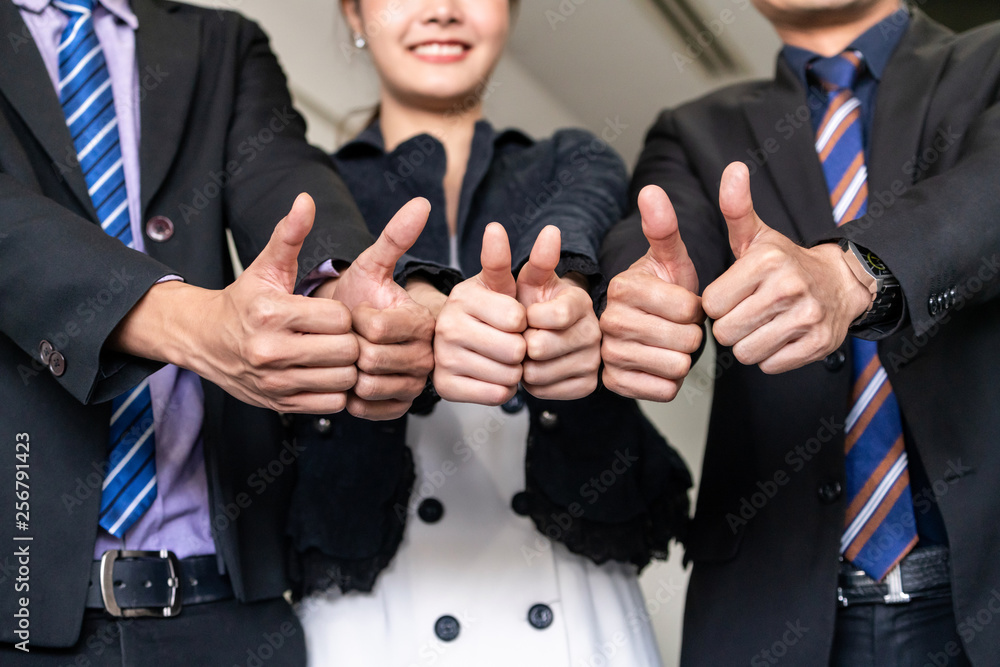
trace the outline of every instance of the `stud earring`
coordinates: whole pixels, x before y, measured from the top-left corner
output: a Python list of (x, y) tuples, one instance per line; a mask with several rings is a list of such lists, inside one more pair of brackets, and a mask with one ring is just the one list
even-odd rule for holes
[(363, 35), (357, 32), (353, 33), (354, 45), (359, 51), (363, 49), (368, 45)]

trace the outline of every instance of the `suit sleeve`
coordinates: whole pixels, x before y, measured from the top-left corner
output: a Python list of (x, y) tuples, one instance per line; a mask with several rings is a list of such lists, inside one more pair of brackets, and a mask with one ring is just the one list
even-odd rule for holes
[[(950, 169), (916, 184), (889, 205), (883, 205), (876, 199), (871, 201), (866, 215), (837, 229), (834, 238), (847, 238), (877, 255), (900, 282), (909, 316), (899, 327), (911, 322), (917, 335), (923, 335), (948, 314), (944, 309), (934, 311), (929, 302), (937, 296), (955, 290), (957, 304), (964, 308), (994, 300), (1000, 292), (1000, 191), (996, 184), (1000, 166), (1000, 93), (969, 127), (961, 139), (952, 138), (959, 156)], [(938, 136), (946, 139), (950, 128), (944, 128)]]
[(677, 214), (681, 235), (698, 272), (701, 290), (725, 271), (729, 262), (727, 233), (717, 205), (717, 191), (710, 196), (703, 187), (703, 180), (696, 169), (696, 163), (683, 140), (684, 135), (676, 111), (663, 111), (647, 134), (646, 141), (633, 175), (629, 195), (629, 208), (627, 216), (613, 227), (605, 240), (601, 250), (601, 267), (608, 279), (624, 271), (647, 252), (649, 245), (643, 234), (637, 200), (639, 192), (646, 186), (651, 184), (660, 186), (669, 196)]
[(627, 170), (622, 160), (612, 148), (588, 132), (580, 130), (562, 130), (551, 139), (554, 154), (553, 169), (546, 187), (552, 199), (539, 207), (540, 214), (526, 217), (512, 248), (513, 266), (518, 270), (526, 263), (538, 234), (547, 224), (560, 228), (562, 238), (562, 259), (557, 270), (559, 276), (575, 270), (587, 277), (596, 290), (602, 282), (598, 259), (599, 246), (612, 224), (620, 218), (624, 210), (627, 187)]
[(227, 215), (241, 261), (248, 266), (268, 242), (275, 225), (288, 213), (295, 198), (302, 192), (310, 193), (316, 204), (316, 220), (299, 256), (299, 281), (327, 260), (349, 263), (374, 242), (349, 192), (326, 154), (306, 142), (306, 124), (301, 115), (293, 108), (285, 77), (263, 31), (253, 22), (240, 18), (240, 68), (227, 149), (229, 160), (238, 160), (241, 152), (247, 150), (246, 140), (268, 130), (273, 138), (257, 159), (247, 161), (226, 190)]
[(41, 341), (49, 341), (65, 360), (65, 372), (55, 380), (82, 404), (108, 400), (132, 387), (162, 364), (102, 351), (109, 334), (157, 280), (174, 272), (145, 255), (128, 248), (102, 231), (98, 225), (78, 216), (9, 175), (0, 173), (0, 203), (4, 212), (0, 221), (0, 330), (37, 363)]

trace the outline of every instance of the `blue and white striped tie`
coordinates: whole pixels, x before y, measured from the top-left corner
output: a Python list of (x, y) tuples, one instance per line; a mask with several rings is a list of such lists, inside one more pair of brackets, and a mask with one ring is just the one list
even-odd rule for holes
[[(55, 0), (53, 4), (69, 16), (69, 21), (59, 43), (59, 95), (90, 195), (104, 231), (132, 248), (133, 242), (119, 133), (109, 72), (92, 20), (95, 0)], [(148, 382), (144, 381), (130, 393), (114, 400), (108, 455), (108, 467), (102, 490), (99, 525), (113, 535), (120, 538), (149, 507), (157, 496), (152, 402)]]

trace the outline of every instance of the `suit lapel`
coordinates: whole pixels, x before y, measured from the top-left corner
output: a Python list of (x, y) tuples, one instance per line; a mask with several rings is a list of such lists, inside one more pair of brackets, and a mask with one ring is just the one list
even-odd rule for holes
[(139, 73), (142, 135), (140, 149), (142, 208), (144, 214), (150, 201), (163, 184), (182, 140), (198, 72), (201, 32), (201, 22), (197, 16), (177, 13), (177, 5), (162, 5), (158, 0), (133, 0), (133, 7), (140, 25), (135, 38)]
[(770, 152), (766, 166), (772, 182), (801, 240), (807, 242), (818, 239), (833, 228), (833, 216), (823, 172), (814, 148), (814, 136), (808, 115), (800, 112), (806, 109), (806, 92), (784, 60), (779, 58), (776, 78), (771, 87), (753, 94), (742, 103), (759, 148), (778, 145), (777, 151)]
[(69, 133), (62, 107), (44, 63), (20, 14), (20, 10), (12, 2), (0, 2), (0, 33), (9, 37), (0, 40), (3, 66), (0, 66), (0, 90), (46, 152), (54, 167), (94, 222), (98, 219), (83, 175), (76, 162), (76, 151)]
[(917, 154), (924, 129), (927, 112), (950, 50), (942, 47), (942, 40), (952, 35), (948, 30), (933, 22), (918, 10), (914, 9), (910, 26), (888, 64), (879, 87), (875, 110), (869, 159), (870, 192), (877, 193), (889, 191), (893, 183), (902, 180), (906, 186), (912, 185), (913, 173), (907, 174), (902, 166)]

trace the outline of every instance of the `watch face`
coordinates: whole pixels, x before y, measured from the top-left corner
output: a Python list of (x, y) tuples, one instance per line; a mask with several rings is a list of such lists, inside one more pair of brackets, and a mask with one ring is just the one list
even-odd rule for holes
[(867, 250), (863, 252), (865, 260), (875, 273), (877, 275), (882, 275), (889, 272), (886, 267), (879, 257), (872, 252)]

